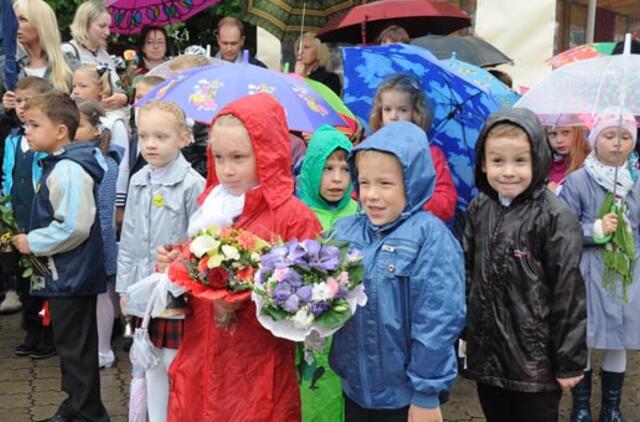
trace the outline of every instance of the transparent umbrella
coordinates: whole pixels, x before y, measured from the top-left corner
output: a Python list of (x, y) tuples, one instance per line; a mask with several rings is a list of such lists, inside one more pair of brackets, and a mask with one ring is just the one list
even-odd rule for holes
[(556, 70), (528, 91), (513, 107), (527, 107), (537, 114), (545, 125), (553, 126), (558, 124), (567, 125), (586, 125), (590, 127), (594, 116), (610, 107), (619, 107), (628, 110), (636, 116), (640, 116), (640, 55), (631, 55), (625, 49), (625, 55), (605, 56), (574, 62)]

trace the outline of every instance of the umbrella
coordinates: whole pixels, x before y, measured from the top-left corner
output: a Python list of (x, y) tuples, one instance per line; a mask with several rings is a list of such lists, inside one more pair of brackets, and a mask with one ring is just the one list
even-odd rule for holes
[(615, 42), (601, 42), (599, 43), (594, 43), (581, 45), (565, 51), (553, 57), (550, 61), (551, 66), (555, 69), (576, 61), (607, 55), (611, 55), (616, 44)]
[(604, 56), (573, 62), (554, 71), (524, 94), (514, 107), (525, 107), (534, 111), (545, 125), (554, 126), (560, 122), (564, 125), (591, 125), (593, 118), (598, 114), (611, 107), (624, 107), (636, 116), (640, 116), (640, 77), (640, 55), (623, 54), (611, 56)]
[(221, 0), (105, 0), (105, 6), (112, 15), (112, 20), (111, 31), (117, 33), (128, 35), (140, 32), (146, 26), (155, 26), (162, 27), (171, 24), (185, 21), (196, 14), (218, 3)]
[(264, 28), (282, 41), (291, 41), (296, 39), (302, 31), (317, 32), (327, 23), (328, 19), (337, 14), (364, 2), (364, 0), (284, 0), (277, 1), (266, 0), (242, 0), (243, 20)]
[(489, 43), (480, 38), (474, 36), (436, 35), (428, 35), (411, 40), (411, 44), (419, 46), (428, 50), (439, 59), (448, 59), (455, 52), (458, 59), (471, 64), (482, 67), (489, 67), (512, 62), (512, 60), (501, 51)]
[(445, 34), (470, 26), (471, 22), (469, 16), (465, 13), (443, 1), (419, 0), (381, 0), (352, 8), (348, 12), (332, 17), (317, 35), (324, 42), (371, 43), (383, 29), (392, 24), (401, 25), (412, 38), (430, 33)]
[(516, 103), (520, 96), (486, 70), (480, 67), (458, 60), (456, 53), (449, 59), (441, 61), (446, 67), (462, 77), (485, 89), (492, 94), (502, 108), (510, 108)]
[(486, 91), (448, 70), (432, 55), (426, 49), (404, 44), (393, 44), (384, 46), (344, 48), (344, 102), (362, 121), (368, 121), (375, 91), (383, 80), (396, 73), (410, 74), (419, 78), (432, 108), (434, 117), (429, 139), (443, 150), (446, 155), (458, 193), (459, 207), (465, 208), (476, 192), (474, 185), (475, 146), (478, 135), (486, 117), (500, 108), (494, 98)]
[(291, 130), (311, 132), (323, 124), (338, 126), (345, 125), (344, 121), (324, 99), (302, 81), (290, 77), (286, 74), (245, 63), (214, 64), (189, 70), (176, 75), (161, 84), (137, 103), (141, 105), (153, 99), (161, 99), (174, 102), (181, 106), (188, 117), (208, 125), (217, 113), (227, 104), (241, 97), (262, 92), (267, 93), (275, 97), (285, 109), (288, 126)]

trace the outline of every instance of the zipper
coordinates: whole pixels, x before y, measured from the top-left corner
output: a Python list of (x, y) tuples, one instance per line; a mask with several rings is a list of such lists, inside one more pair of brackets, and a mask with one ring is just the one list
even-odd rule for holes
[(393, 246), (385, 244), (381, 247), (381, 251), (393, 253), (397, 251), (402, 251), (407, 252), (412, 254), (416, 254), (417, 250), (412, 248), (398, 245), (399, 246)]

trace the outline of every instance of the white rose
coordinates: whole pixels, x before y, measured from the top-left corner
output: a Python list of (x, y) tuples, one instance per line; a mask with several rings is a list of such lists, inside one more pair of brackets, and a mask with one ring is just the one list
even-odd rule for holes
[(197, 236), (191, 243), (190, 246), (190, 252), (194, 254), (198, 258), (200, 258), (206, 254), (212, 249), (216, 249), (219, 245), (221, 243), (211, 236), (207, 235)]
[(333, 297), (332, 293), (326, 283), (320, 283), (322, 284), (317, 284), (313, 286), (312, 293), (312, 301), (324, 301), (331, 300)]
[(227, 245), (223, 245), (221, 248), (222, 252), (228, 260), (235, 260), (233, 261), (240, 259), (240, 255), (238, 250), (235, 247)]
[(310, 327), (314, 320), (313, 314), (309, 313), (306, 307), (301, 307), (291, 319), (293, 321), (295, 328), (300, 329), (306, 329)]

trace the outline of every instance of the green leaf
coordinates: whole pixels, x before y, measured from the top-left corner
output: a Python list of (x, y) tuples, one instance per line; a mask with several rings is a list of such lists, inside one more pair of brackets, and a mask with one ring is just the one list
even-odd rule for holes
[(291, 316), (289, 313), (281, 309), (274, 307), (270, 305), (266, 305), (268, 306), (263, 306), (262, 310), (262, 314), (264, 315), (268, 315), (269, 316), (276, 321), (279, 321), (284, 320)]
[(323, 327), (331, 329), (342, 325), (350, 319), (352, 315), (350, 308), (343, 312), (336, 312), (333, 307), (323, 314), (314, 321)]
[(24, 270), (22, 274), (22, 278), (30, 278), (33, 274), (33, 268), (29, 267)]

